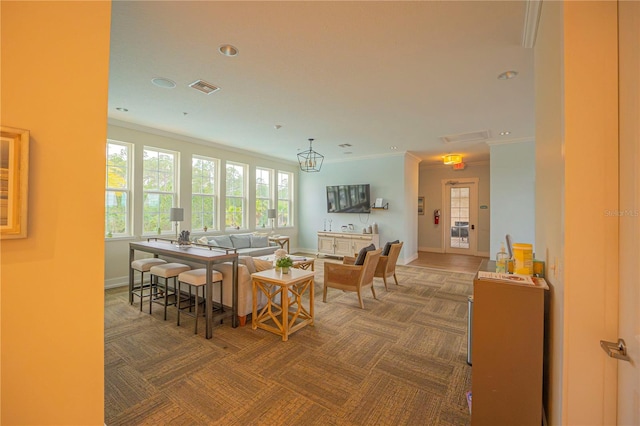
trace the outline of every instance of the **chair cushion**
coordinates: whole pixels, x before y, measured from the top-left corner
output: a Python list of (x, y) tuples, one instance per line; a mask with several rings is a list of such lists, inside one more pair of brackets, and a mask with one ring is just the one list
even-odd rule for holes
[(396, 241), (387, 242), (384, 247), (382, 254), (382, 256), (388, 256), (391, 248), (392, 243), (393, 244), (398, 244), (399, 242), (399, 240), (394, 240)]
[(251, 248), (251, 234), (231, 234), (230, 238), (233, 244), (233, 247), (237, 249), (247, 248)]
[(177, 276), (183, 272), (188, 271), (192, 268), (187, 265), (179, 263), (167, 263), (151, 267), (150, 272), (153, 275), (165, 278), (169, 278)]
[(251, 235), (251, 247), (254, 248), (259, 248), (268, 247), (269, 245), (268, 236)]
[[(197, 269), (183, 272), (178, 275), (178, 281), (189, 284), (199, 286), (206, 284), (206, 271), (205, 267), (200, 269)], [(223, 280), (222, 274), (218, 271), (212, 271), (212, 282), (218, 282)]]
[(358, 254), (354, 264), (357, 265), (363, 265), (365, 260), (366, 254), (368, 251), (372, 251), (376, 250), (374, 244), (369, 244), (371, 245), (362, 248)]
[(160, 265), (168, 263), (166, 261), (158, 258), (147, 258), (143, 259), (134, 260), (131, 264), (131, 268), (138, 271), (142, 272), (146, 272), (150, 270), (152, 266)]

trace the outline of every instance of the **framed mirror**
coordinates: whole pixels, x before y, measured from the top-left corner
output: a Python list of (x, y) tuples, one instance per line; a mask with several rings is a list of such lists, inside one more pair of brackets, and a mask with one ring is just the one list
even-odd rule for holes
[(0, 147), (0, 239), (27, 238), (28, 180), (29, 168), (29, 130), (1, 126)]

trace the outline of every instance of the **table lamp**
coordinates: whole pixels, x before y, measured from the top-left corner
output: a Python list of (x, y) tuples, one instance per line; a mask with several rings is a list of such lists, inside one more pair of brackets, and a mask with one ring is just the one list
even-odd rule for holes
[(268, 217), (271, 221), (272, 231), (273, 234), (274, 228), (274, 221), (276, 217), (276, 209), (268, 209), (267, 212)]
[(175, 226), (176, 230), (175, 229), (176, 238), (177, 240), (178, 234), (178, 222), (180, 222), (184, 220), (184, 209), (182, 208), (171, 208), (170, 211), (170, 221), (175, 222)]

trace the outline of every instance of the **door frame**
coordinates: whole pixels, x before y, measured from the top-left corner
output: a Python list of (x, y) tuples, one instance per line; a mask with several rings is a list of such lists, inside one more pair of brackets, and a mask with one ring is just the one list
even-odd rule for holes
[[(464, 177), (459, 179), (442, 179), (442, 210), (443, 224), (441, 237), (443, 253), (461, 254), (468, 255), (477, 256), (478, 214), (479, 205), (478, 198), (478, 193), (479, 177)], [(450, 215), (449, 217), (450, 204), (449, 200), (450, 188), (457, 186), (468, 186), (471, 188), (470, 193), (469, 216), (469, 249), (456, 249), (450, 247)], [(475, 229), (471, 229), (472, 224)]]

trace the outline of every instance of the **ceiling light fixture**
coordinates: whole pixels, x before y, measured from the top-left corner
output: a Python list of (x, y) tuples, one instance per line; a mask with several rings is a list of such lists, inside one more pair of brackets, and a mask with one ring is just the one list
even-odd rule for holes
[(390, 146), (390, 150), (397, 150), (398, 149), (397, 146)]
[(297, 155), (301, 171), (308, 172), (319, 172), (321, 168), (324, 158), (324, 156), (313, 150), (312, 147), (313, 138), (310, 138), (309, 141), (310, 145), (309, 150), (299, 153)]
[(500, 133), (501, 136), (509, 135), (512, 132), (508, 131), (503, 131), (501, 132)]
[(226, 44), (228, 45), (223, 45), (219, 47), (219, 51), (222, 55), (230, 57), (234, 57), (238, 55), (239, 52), (238, 49), (231, 45)]
[(506, 71), (500, 74), (497, 78), (500, 80), (506, 80), (515, 78), (518, 74), (518, 72), (517, 71), (509, 70), (511, 71)]
[(169, 79), (158, 77), (151, 80), (152, 84), (156, 85), (156, 86), (169, 89), (174, 88), (176, 87), (176, 83), (173, 81)]
[(462, 156), (457, 154), (449, 154), (444, 156), (443, 157), (443, 161), (445, 165), (451, 165), (458, 164), (462, 162)]

